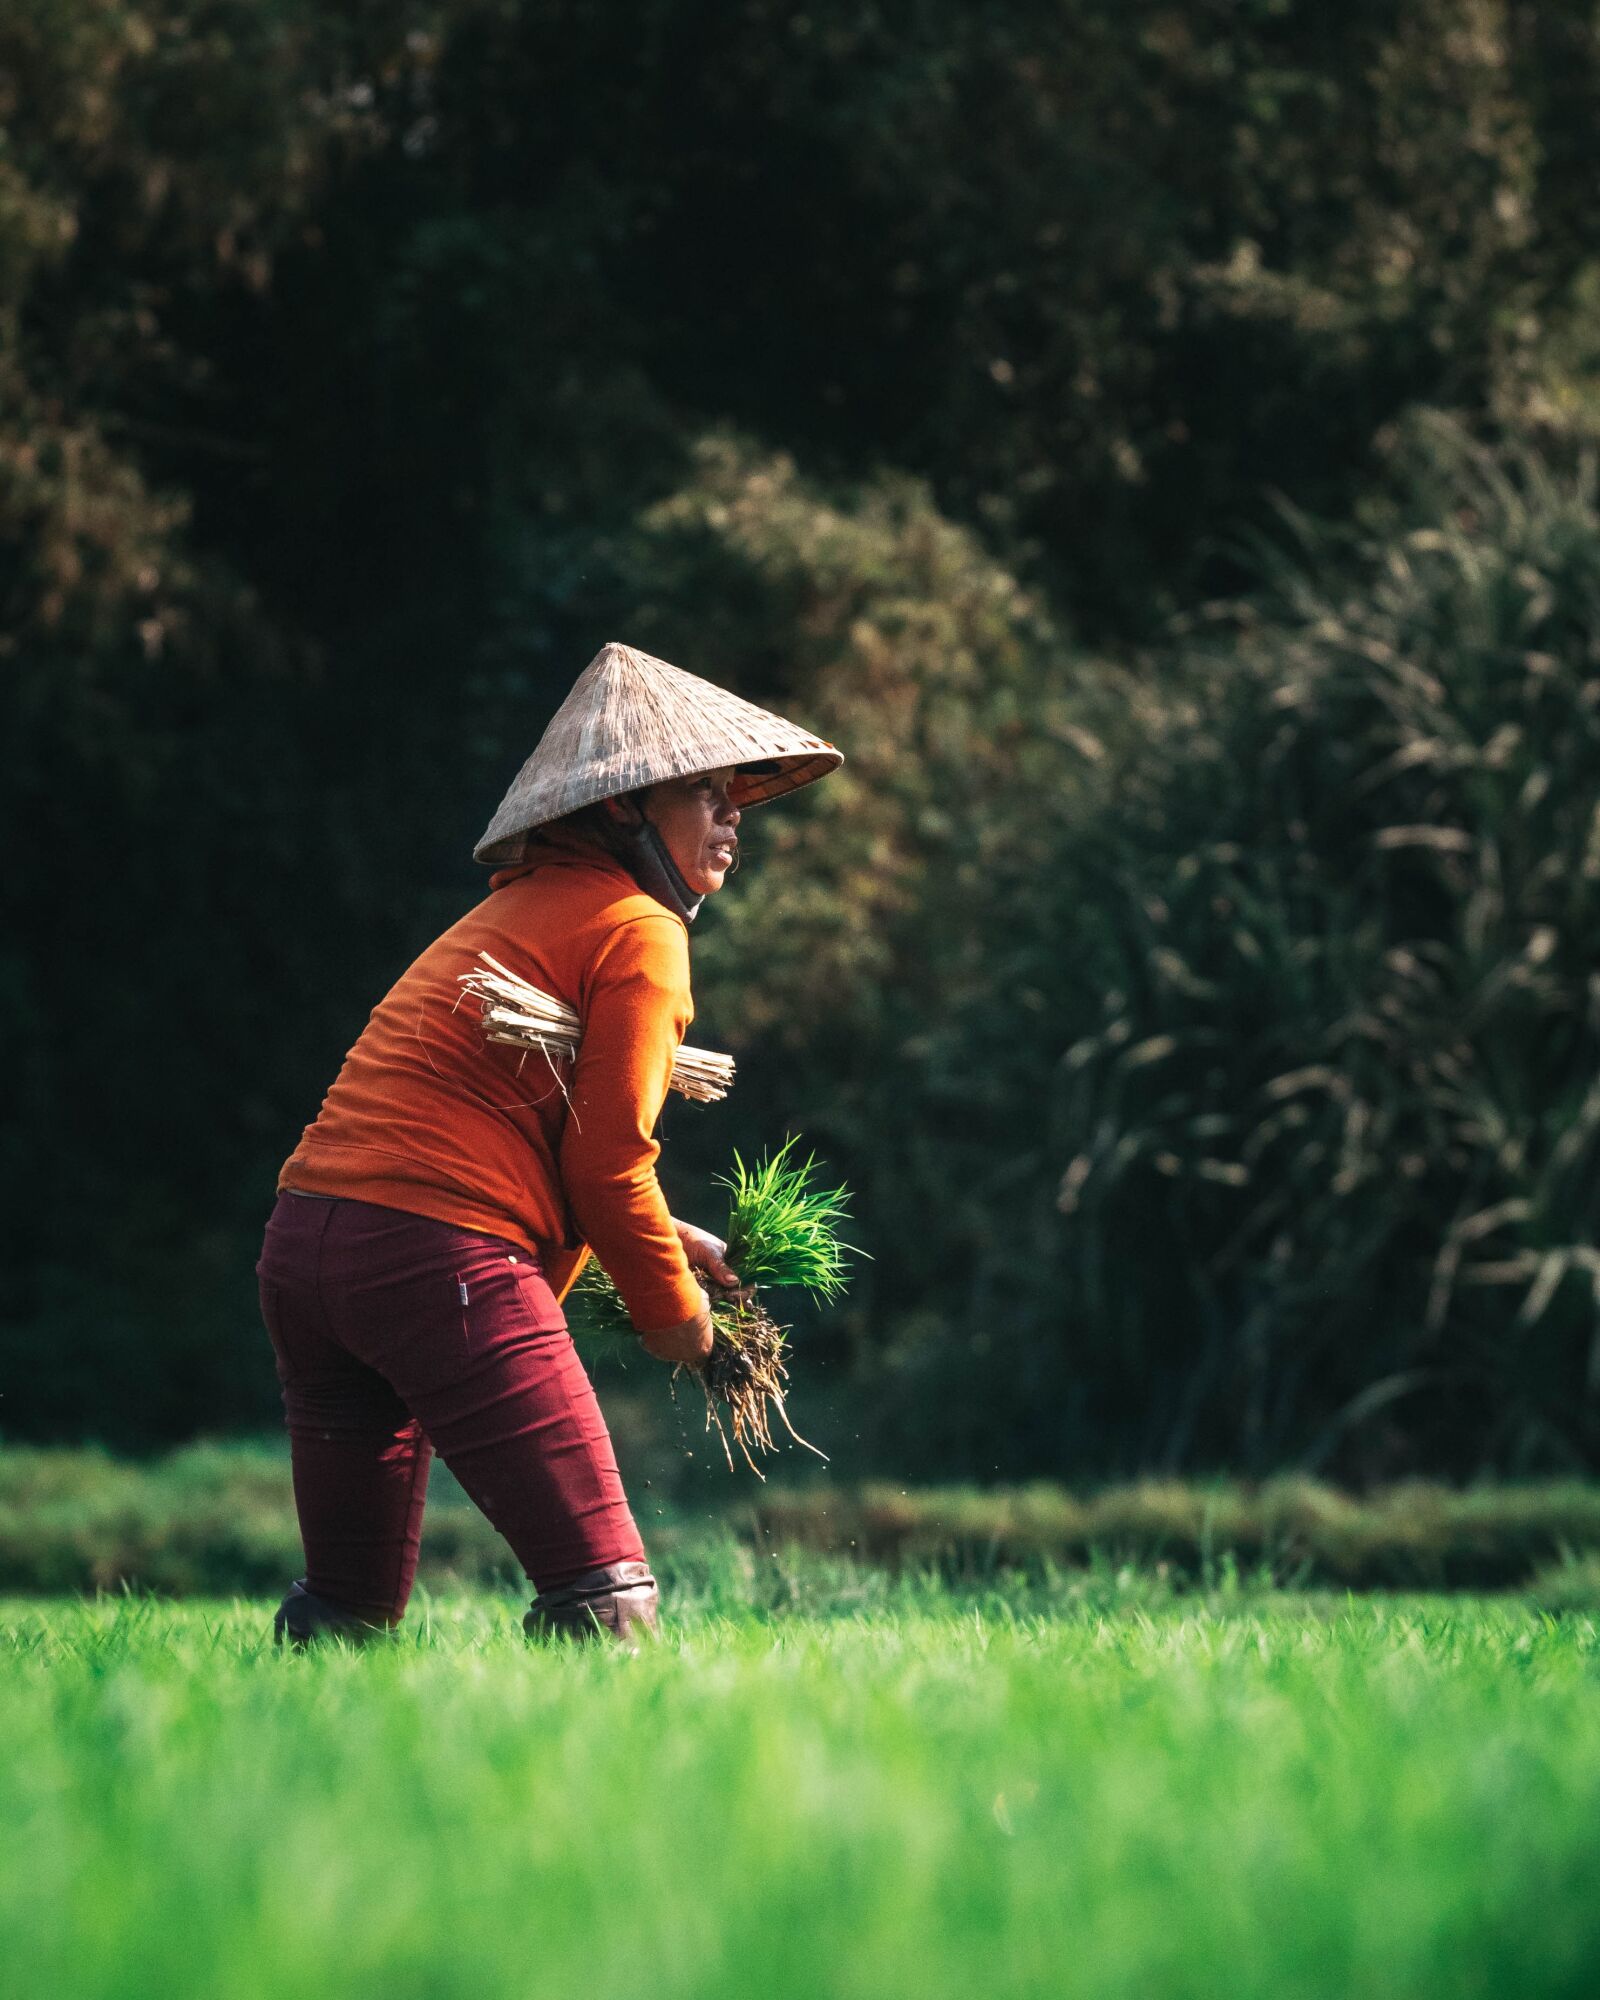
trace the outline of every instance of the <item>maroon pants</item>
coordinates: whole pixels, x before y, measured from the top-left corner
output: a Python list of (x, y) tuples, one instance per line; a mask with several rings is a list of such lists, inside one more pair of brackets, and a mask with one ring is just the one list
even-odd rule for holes
[(644, 1558), (603, 1417), (553, 1294), (530, 1253), (516, 1244), (369, 1203), (280, 1194), (268, 1226), (258, 1270), (263, 1316), (276, 1353), (292, 1447), (294, 1489), (305, 1552), (307, 1590), (376, 1621), (396, 1621), (405, 1610), (415, 1573), (429, 1466), (434, 1448), (508, 1543), (537, 1589), (550, 1589), (597, 1567)]

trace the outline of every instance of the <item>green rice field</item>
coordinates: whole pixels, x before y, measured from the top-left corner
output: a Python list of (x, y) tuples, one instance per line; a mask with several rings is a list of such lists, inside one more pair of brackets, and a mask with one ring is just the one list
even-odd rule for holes
[(264, 1603), (109, 1596), (0, 1603), (0, 1963), (5, 1991), (26, 1996), (499, 2000), (499, 1996), (851, 1996), (1156, 1996), (1579, 1997), (1600, 1987), (1600, 1620), (1510, 1599), (1293, 1595), (1239, 1583), (1186, 1595), (1112, 1569), (960, 1591), (810, 1555), (765, 1562), (725, 1544), (679, 1566), (669, 1635), (639, 1656), (527, 1645), (511, 1593), (458, 1592), (422, 1602), (403, 1636), (364, 1652), (275, 1653)]

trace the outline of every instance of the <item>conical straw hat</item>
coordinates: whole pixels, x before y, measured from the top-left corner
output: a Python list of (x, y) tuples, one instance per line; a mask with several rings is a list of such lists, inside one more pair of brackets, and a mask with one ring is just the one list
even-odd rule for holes
[(703, 679), (620, 643), (606, 643), (580, 676), (509, 789), (475, 851), (476, 860), (495, 866), (524, 860), (528, 835), (537, 827), (590, 804), (662, 781), (732, 766), (761, 766), (738, 771), (729, 792), (740, 808), (781, 796), (823, 777), (843, 763), (843, 755), (829, 743)]

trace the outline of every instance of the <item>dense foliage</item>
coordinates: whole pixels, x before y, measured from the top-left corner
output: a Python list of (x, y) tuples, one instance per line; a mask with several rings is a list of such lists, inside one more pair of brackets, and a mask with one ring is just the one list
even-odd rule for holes
[(17, 0), (0, 23), (0, 828), (8, 854), (0, 1022), (20, 1111), (0, 1140), (6, 1237), (0, 1423), (10, 1433), (176, 1436), (271, 1409), (248, 1268), (274, 1170), (383, 984), (474, 891), (469, 844), (554, 701), (599, 640), (624, 636), (830, 731), (852, 760), (815, 798), (750, 819), (749, 870), (704, 920), (696, 982), (705, 1041), (738, 1048), (742, 1083), (726, 1112), (673, 1112), (669, 1184), (693, 1213), (709, 1167), (799, 1129), (854, 1191), (871, 1266), (811, 1352), (850, 1369), (875, 1451), (971, 1474), (1310, 1460), (1327, 1470), (1559, 1465), (1596, 1454), (1593, 1327), (1596, 511), (1578, 447), (1600, 432), (1590, 165), (1600, 47), (1593, 4), (1501, 0), (1039, 8), (447, 0), (338, 11), (289, 0)]
[[(779, 1021), (790, 1048), (778, 1111), (872, 1174), (860, 1200), (874, 1237), (861, 1324), (879, 1368), (874, 1406), (898, 1453), (981, 1473), (1018, 1456), (1034, 1465), (1306, 1462), (1392, 1471), (1411, 1464), (1582, 1462), (1595, 1454), (1597, 1014), (1592, 944), (1600, 912), (1600, 524), (1590, 473), (1558, 478), (1528, 454), (1489, 455), (1435, 422), (1407, 440), (1407, 475), (1344, 547), (1317, 530), (1267, 558), (1252, 602), (1212, 607), (1139, 675), (1061, 673), (1060, 718), (1042, 706), (1009, 750), (1004, 655), (994, 650), (961, 734), (941, 743), (936, 673), (901, 710), (888, 702), (854, 773), (785, 827), (767, 893), (732, 905), (708, 957), (714, 1005)], [(864, 871), (886, 900), (859, 932), (846, 921)], [(933, 779), (925, 819), (897, 791), (897, 770)], [(916, 844), (905, 872), (894, 869), (894, 829)], [(885, 648), (915, 678), (915, 640)], [(896, 740), (897, 713), (931, 729)]]

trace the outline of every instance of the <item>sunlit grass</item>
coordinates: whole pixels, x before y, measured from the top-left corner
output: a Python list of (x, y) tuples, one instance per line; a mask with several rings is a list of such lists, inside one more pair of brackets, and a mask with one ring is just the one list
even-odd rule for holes
[(1229, 1596), (1181, 1600), (1114, 1572), (951, 1598), (932, 1583), (814, 1563), (789, 1573), (725, 1547), (677, 1578), (669, 1638), (640, 1656), (529, 1647), (515, 1626), (515, 1600), (481, 1593), (426, 1600), (402, 1635), (365, 1653), (275, 1654), (263, 1604), (127, 1599), (0, 1607), (0, 1799), (10, 1858), (0, 1877), (0, 1940), (10, 1991), (55, 1995), (519, 1995), (1139, 1995), (1567, 1995), (1589, 1990), (1600, 1967), (1600, 1909), (1593, 1894), (1600, 1778), (1600, 1641), (1593, 1618), (1550, 1619), (1511, 1602)]
[(730, 1260), (746, 1283), (769, 1289), (798, 1288), (820, 1303), (834, 1302), (845, 1292), (852, 1248), (840, 1234), (850, 1221), (848, 1188), (819, 1185), (820, 1171), (814, 1155), (798, 1158), (798, 1139), (791, 1136), (776, 1152), (749, 1166), (736, 1151), (732, 1175), (717, 1180), (731, 1195), (728, 1236)]

